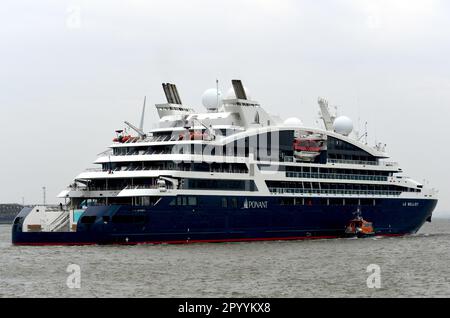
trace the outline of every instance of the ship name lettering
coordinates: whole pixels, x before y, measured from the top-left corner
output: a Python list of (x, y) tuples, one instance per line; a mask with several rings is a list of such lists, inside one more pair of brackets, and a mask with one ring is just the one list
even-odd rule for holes
[(268, 201), (248, 201), (244, 204), (244, 208), (253, 209), (267, 209), (268, 207)]
[(415, 207), (419, 206), (419, 202), (404, 202), (403, 205), (405, 207)]

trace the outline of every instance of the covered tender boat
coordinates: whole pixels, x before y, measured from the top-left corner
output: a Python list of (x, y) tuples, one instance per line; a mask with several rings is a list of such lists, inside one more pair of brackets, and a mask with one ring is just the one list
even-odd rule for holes
[(345, 233), (349, 236), (353, 236), (362, 237), (371, 236), (375, 234), (374, 228), (372, 223), (365, 220), (364, 220), (362, 216), (360, 207), (358, 207), (358, 209), (356, 213), (355, 214), (355, 218), (350, 221), (350, 222), (346, 228)]

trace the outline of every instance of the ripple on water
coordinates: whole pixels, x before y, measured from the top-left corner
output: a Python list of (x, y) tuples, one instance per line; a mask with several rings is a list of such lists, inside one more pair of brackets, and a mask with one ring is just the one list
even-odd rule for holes
[[(419, 234), (400, 238), (377, 237), (366, 239), (347, 239), (303, 241), (177, 245), (102, 246), (70, 247), (15, 247), (10, 244), (10, 227), (0, 224), (0, 297), (33, 297), (40, 296), (63, 297), (288, 297), (388, 297), (407, 296), (412, 297), (431, 296), (450, 297), (450, 252), (450, 220), (437, 220), (430, 224), (426, 224)], [(81, 289), (69, 289), (66, 285), (67, 275), (66, 269), (69, 264), (80, 264), (82, 274)], [(378, 290), (368, 289), (366, 283), (368, 275), (366, 269), (369, 264), (378, 264), (381, 269), (382, 288)]]

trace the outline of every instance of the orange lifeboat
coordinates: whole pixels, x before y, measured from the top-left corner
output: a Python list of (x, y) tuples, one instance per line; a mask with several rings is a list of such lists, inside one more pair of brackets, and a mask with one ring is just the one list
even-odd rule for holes
[(130, 135), (125, 135), (125, 136), (121, 133), (123, 133), (123, 130), (116, 130), (117, 136), (117, 137), (113, 139), (113, 142), (124, 143), (132, 139), (132, 136)]
[(190, 135), (190, 140), (203, 140), (205, 135), (204, 133), (196, 132), (191, 132)]
[(351, 237), (362, 237), (373, 236), (375, 233), (372, 223), (367, 221), (362, 218), (360, 209), (359, 207), (355, 214), (355, 218), (350, 221), (345, 230), (345, 232), (346, 236)]
[(179, 134), (178, 140), (180, 141), (183, 140), (201, 140), (206, 139), (207, 135), (204, 133), (191, 131), (187, 134)]
[(321, 137), (309, 136), (305, 136), (294, 139), (293, 144), (294, 157), (300, 161), (313, 162), (317, 156), (319, 156), (325, 145), (325, 139)]

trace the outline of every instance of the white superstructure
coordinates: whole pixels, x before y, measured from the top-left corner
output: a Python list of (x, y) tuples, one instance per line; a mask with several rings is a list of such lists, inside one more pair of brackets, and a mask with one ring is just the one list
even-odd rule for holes
[[(197, 113), (190, 107), (183, 105), (174, 84), (163, 84), (168, 103), (156, 105), (160, 118), (159, 128), (134, 136), (121, 136), (125, 141), (116, 140), (95, 162), (100, 168), (86, 170), (77, 176), (73, 185), (58, 196), (62, 198), (69, 198), (77, 205), (86, 200), (85, 205), (122, 203), (139, 204), (151, 201), (151, 197), (200, 194), (205, 195), (228, 195), (233, 188), (228, 188), (224, 182), (233, 180), (239, 183), (239, 195), (252, 196), (272, 196), (283, 195), (308, 198), (312, 196), (353, 198), (435, 198), (436, 192), (405, 176), (397, 163), (386, 161), (388, 155), (376, 147), (371, 147), (352, 138), (345, 118), (333, 125), (334, 118), (327, 112), (327, 103), (323, 99), (319, 100), (327, 130), (302, 126), (301, 121), (285, 122), (265, 111), (258, 102), (248, 100), (240, 81), (232, 81), (236, 98), (223, 100), (218, 97), (222, 104), (216, 110), (212, 106), (207, 112)], [(304, 161), (300, 154), (314, 148), (298, 146), (297, 152), (289, 148), (297, 137), (322, 135), (326, 144), (320, 149), (316, 149), (317, 157)], [(213, 180), (220, 180), (223, 184), (212, 187)], [(211, 100), (211, 90), (207, 98)]]

